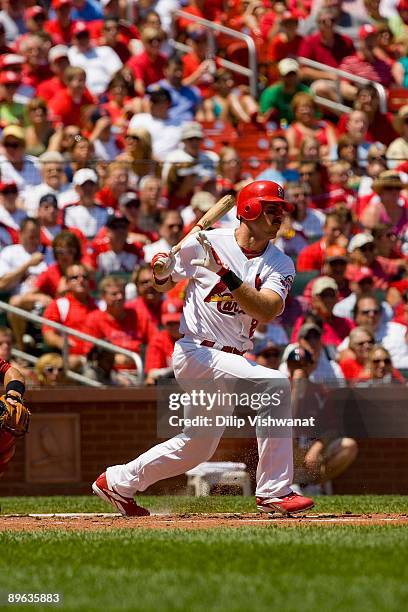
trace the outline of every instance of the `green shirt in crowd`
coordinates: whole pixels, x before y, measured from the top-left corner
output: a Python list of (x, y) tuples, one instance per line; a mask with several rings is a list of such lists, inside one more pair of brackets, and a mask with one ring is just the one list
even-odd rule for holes
[(301, 83), (298, 84), (294, 93), (286, 93), (283, 88), (283, 83), (279, 82), (265, 89), (261, 95), (260, 100), (260, 109), (261, 113), (266, 113), (271, 109), (275, 108), (278, 112), (279, 120), (285, 119), (289, 125), (293, 120), (293, 115), (291, 107), (291, 102), (295, 94), (301, 92), (310, 92), (309, 88), (305, 85)]
[(26, 106), (20, 103), (16, 102), (10, 103), (0, 102), (0, 122), (4, 125), (17, 124), (23, 127), (27, 126)]

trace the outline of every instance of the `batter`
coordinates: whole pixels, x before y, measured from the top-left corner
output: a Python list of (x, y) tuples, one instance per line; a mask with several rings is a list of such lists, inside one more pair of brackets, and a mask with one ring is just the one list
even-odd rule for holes
[[(218, 229), (193, 235), (186, 241), (178, 254), (159, 253), (152, 260), (156, 288), (163, 292), (169, 291), (180, 280), (190, 278), (180, 329), (183, 336), (175, 345), (173, 364), (176, 379), (183, 387), (183, 381), (201, 379), (217, 381), (217, 387), (226, 379), (279, 379), (281, 385), (288, 386), (288, 382), (279, 371), (270, 369), (247, 360), (242, 355), (252, 347), (251, 338), (258, 322), (270, 322), (284, 310), (285, 300), (293, 282), (295, 271), (292, 260), (273, 245), (271, 241), (279, 230), (284, 212), (288, 212), (293, 208), (284, 198), (283, 187), (271, 181), (256, 181), (244, 187), (237, 196), (237, 214), (241, 225), (236, 229)], [(111, 504), (126, 516), (142, 516), (150, 513), (135, 502), (133, 497), (137, 491), (143, 491), (157, 481), (184, 473), (202, 462), (209, 460), (217, 447), (222, 431), (207, 437), (197, 436), (186, 427), (182, 433), (163, 443), (157, 445), (127, 464), (111, 466), (92, 485), (94, 493)], [(257, 471), (257, 508), (264, 512), (297, 513), (312, 507), (314, 501), (292, 492), (290, 487), (293, 475), (292, 441), (290, 437), (258, 439), (259, 461)], [(155, 268), (156, 262), (162, 264), (160, 275)]]

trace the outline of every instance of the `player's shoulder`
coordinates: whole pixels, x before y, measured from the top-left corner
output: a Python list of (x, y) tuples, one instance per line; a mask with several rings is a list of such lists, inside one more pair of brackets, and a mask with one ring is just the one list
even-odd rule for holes
[(268, 265), (275, 269), (279, 269), (290, 270), (292, 274), (295, 274), (295, 267), (292, 259), (286, 254), (279, 249), (271, 242), (268, 247), (263, 256), (266, 263)]

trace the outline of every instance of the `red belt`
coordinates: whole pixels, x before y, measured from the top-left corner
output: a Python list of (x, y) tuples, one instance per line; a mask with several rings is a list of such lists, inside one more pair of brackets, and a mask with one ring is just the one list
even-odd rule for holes
[[(220, 350), (224, 352), (229, 353), (230, 353), (242, 356), (244, 355), (245, 351), (242, 352), (235, 348), (235, 347), (228, 346), (224, 346), (219, 349)], [(212, 348), (216, 343), (212, 341), (205, 340), (200, 343), (201, 346)]]

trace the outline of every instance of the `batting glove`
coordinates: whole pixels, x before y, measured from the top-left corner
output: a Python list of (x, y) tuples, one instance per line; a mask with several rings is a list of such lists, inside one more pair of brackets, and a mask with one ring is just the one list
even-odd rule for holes
[(169, 253), (158, 253), (152, 258), (151, 265), (155, 279), (162, 282), (168, 279), (175, 267), (176, 260), (174, 255), (171, 250)]
[(191, 260), (191, 264), (194, 265), (203, 267), (221, 276), (222, 276), (229, 271), (229, 268), (223, 264), (220, 258), (208, 239), (203, 232), (197, 232), (197, 239), (204, 251), (204, 258)]

